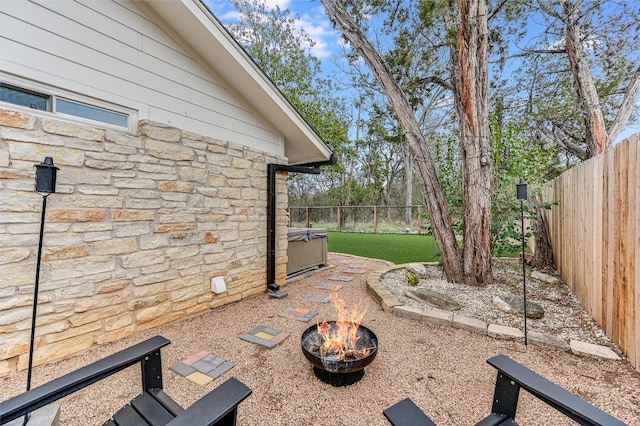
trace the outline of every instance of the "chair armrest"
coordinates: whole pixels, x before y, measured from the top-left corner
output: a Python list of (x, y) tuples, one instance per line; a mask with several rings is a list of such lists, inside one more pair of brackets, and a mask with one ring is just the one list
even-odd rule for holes
[(237, 406), (251, 394), (252, 390), (236, 379), (232, 377), (227, 380), (222, 384), (205, 395), (195, 402), (188, 408), (169, 423), (167, 426), (191, 426), (195, 425), (204, 426), (211, 426), (222, 420), (226, 420), (230, 415), (234, 420), (224, 424), (231, 424), (235, 425), (235, 418)]
[(410, 398), (406, 398), (384, 410), (383, 413), (389, 422), (394, 426), (437, 426)]
[[(152, 338), (120, 351), (79, 369), (64, 375), (49, 382), (0, 403), (0, 424), (3, 424), (88, 386), (119, 371), (139, 362), (143, 362), (150, 355), (157, 353), (159, 358), (159, 350), (171, 342), (162, 336), (156, 336)], [(155, 377), (156, 382), (159, 377)]]
[[(494, 396), (494, 405), (493, 412), (503, 413), (504, 411), (494, 409), (501, 403), (496, 399), (509, 400), (509, 395), (513, 394), (516, 405), (518, 388), (522, 388), (534, 396), (580, 424), (587, 425), (595, 425), (622, 426), (626, 424), (584, 400), (504, 355), (498, 355), (487, 360), (487, 362), (498, 370), (498, 378), (496, 384), (496, 395), (501, 395), (501, 399)], [(505, 413), (515, 418), (515, 406), (512, 407), (513, 413)], [(498, 389), (500, 382), (502, 387), (508, 387), (513, 389)], [(501, 380), (501, 376), (507, 377), (507, 381)]]

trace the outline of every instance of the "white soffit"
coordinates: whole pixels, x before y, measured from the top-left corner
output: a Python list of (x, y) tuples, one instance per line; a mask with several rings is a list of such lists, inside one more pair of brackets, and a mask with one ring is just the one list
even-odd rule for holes
[(193, 49), (202, 60), (224, 78), (236, 92), (242, 96), (269, 122), (284, 136), (284, 150), (290, 164), (300, 164), (328, 160), (332, 152), (268, 78), (250, 58), (220, 23), (208, 10), (200, 0), (174, 0), (168, 1), (146, 0), (144, 3)]

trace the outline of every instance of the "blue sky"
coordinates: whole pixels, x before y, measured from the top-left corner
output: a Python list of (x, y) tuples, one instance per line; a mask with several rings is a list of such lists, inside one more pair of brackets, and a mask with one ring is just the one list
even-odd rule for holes
[[(340, 34), (334, 30), (324, 11), (323, 6), (319, 0), (263, 0), (268, 7), (274, 7), (279, 6), (282, 10), (289, 9), (293, 15), (299, 15), (295, 25), (301, 28), (316, 42), (310, 49), (310, 53), (322, 61), (324, 70), (328, 73), (335, 72), (332, 65), (337, 60), (341, 60)], [(234, 22), (237, 18), (239, 12), (226, 0), (202, 0), (223, 24)], [(615, 142), (617, 142), (635, 133), (640, 132), (640, 123), (629, 123)]]
[[(304, 30), (316, 43), (311, 48), (311, 54), (325, 62), (333, 56), (339, 54), (339, 34), (333, 30), (332, 26), (325, 14), (323, 6), (319, 0), (264, 0), (266, 6), (274, 8), (278, 5), (281, 10), (288, 9), (295, 15), (297, 14), (299, 19), (296, 20), (296, 25)], [(226, 0), (202, 0), (217, 17), (221, 21), (226, 24), (235, 20), (238, 15), (236, 9)]]

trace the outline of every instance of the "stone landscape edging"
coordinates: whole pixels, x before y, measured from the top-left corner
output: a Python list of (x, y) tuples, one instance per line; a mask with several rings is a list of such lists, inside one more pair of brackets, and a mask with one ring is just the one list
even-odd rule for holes
[[(489, 324), (481, 320), (434, 309), (426, 308), (421, 309), (405, 305), (381, 283), (381, 277), (393, 271), (406, 268), (406, 264), (396, 265), (387, 263), (387, 268), (377, 270), (366, 276), (367, 290), (384, 311), (398, 317), (441, 326), (447, 326), (466, 330), (498, 339), (521, 341), (524, 342), (524, 333), (518, 329), (496, 324)], [(528, 330), (527, 341), (555, 350), (570, 351), (575, 354), (607, 359), (618, 360), (622, 359), (614, 351), (605, 346), (592, 344), (571, 339), (568, 343), (560, 337)]]

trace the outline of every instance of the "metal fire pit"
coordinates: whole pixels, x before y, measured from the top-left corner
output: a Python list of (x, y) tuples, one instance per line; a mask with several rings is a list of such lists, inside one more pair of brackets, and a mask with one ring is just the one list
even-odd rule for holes
[[(319, 350), (323, 343), (322, 337), (317, 331), (317, 324), (308, 328), (301, 336), (301, 344), (303, 353), (308, 360), (312, 363), (315, 375), (322, 381), (337, 387), (350, 385), (355, 383), (361, 379), (364, 375), (364, 368), (372, 362), (377, 353), (378, 343), (377, 337), (369, 328), (359, 325), (356, 335), (359, 337), (356, 349), (370, 348), (369, 354), (360, 358), (343, 360), (333, 356), (325, 357), (321, 357)], [(331, 326), (331, 330), (336, 329), (336, 321), (327, 321)]]

